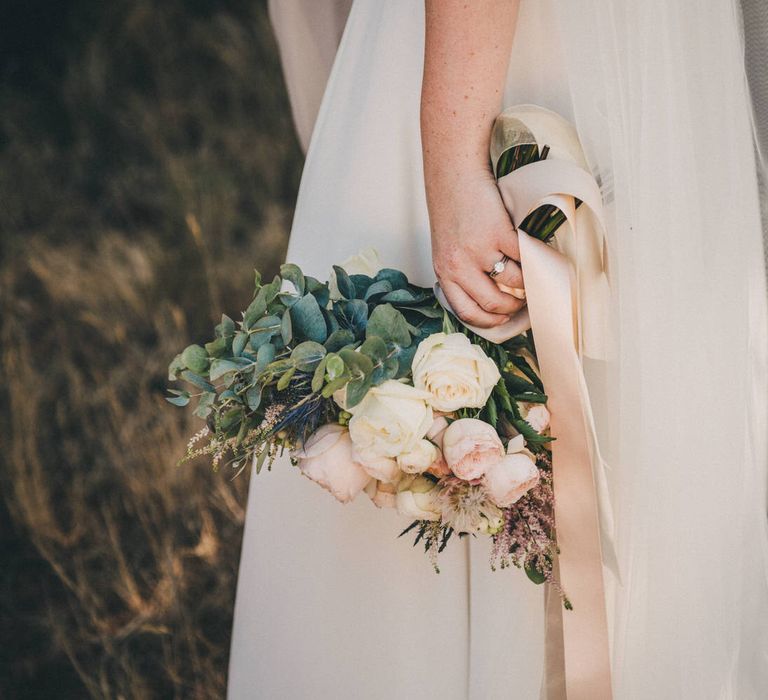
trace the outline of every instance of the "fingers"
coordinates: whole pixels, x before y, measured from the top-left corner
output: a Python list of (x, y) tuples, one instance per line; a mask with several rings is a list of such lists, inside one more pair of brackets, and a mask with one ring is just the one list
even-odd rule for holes
[[(519, 263), (512, 259), (509, 251), (502, 249), (497, 259), (501, 261), (502, 255), (506, 255), (510, 259), (506, 261), (503, 271), (493, 276), (492, 280), (498, 284), (503, 285), (509, 288), (524, 288), (523, 274)], [(492, 266), (487, 269), (492, 269)]]
[(510, 315), (515, 313), (525, 304), (520, 299), (501, 290), (493, 279), (486, 274), (478, 271), (467, 275), (466, 284), (462, 284), (464, 290), (468, 292), (479, 306), (484, 310), (491, 313)]
[(456, 316), (464, 322), (473, 325), (484, 328), (494, 327), (505, 323), (508, 319), (507, 315), (491, 313), (481, 308), (474, 299), (467, 294), (457, 283), (450, 281), (441, 281), (441, 286)]

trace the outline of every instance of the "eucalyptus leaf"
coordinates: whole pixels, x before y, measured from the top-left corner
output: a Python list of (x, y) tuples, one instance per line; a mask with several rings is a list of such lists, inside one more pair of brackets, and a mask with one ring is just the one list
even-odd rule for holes
[(258, 385), (248, 389), (245, 394), (245, 399), (249, 409), (252, 411), (256, 411), (260, 406), (262, 395), (262, 387)]
[(194, 344), (187, 347), (181, 354), (181, 360), (186, 368), (197, 374), (203, 374), (208, 368), (208, 354), (204, 348), (199, 345)]
[(411, 341), (411, 335), (408, 329), (408, 324), (403, 314), (389, 304), (384, 304), (374, 308), (368, 321), (366, 329), (366, 338), (377, 335), (387, 342), (403, 347), (410, 345)]
[(354, 334), (356, 338), (360, 338), (364, 336), (368, 317), (368, 306), (366, 302), (360, 299), (342, 300), (334, 303), (333, 309), (335, 318), (337, 319), (341, 327), (349, 330)]
[(386, 280), (381, 280), (370, 285), (366, 291), (364, 297), (366, 301), (370, 301), (375, 297), (384, 295), (388, 295), (392, 293), (392, 286), (390, 282)]
[(290, 310), (291, 319), (294, 335), (300, 339), (312, 340), (321, 343), (327, 339), (327, 330), (326, 323), (321, 310), (315, 297), (310, 294), (305, 294)]
[(320, 307), (323, 308), (327, 307), (330, 296), (330, 291), (327, 283), (323, 283), (312, 277), (308, 276), (304, 278), (306, 286), (305, 291), (312, 294), (317, 300)]
[(317, 366), (326, 354), (326, 350), (324, 346), (314, 341), (305, 341), (295, 347), (291, 354), (291, 358), (298, 370), (305, 372), (313, 372)]
[(260, 373), (275, 359), (275, 348), (270, 342), (261, 346), (257, 352), (256, 361), (256, 372)]
[(235, 332), (236, 326), (235, 322), (230, 317), (223, 313), (221, 320), (221, 322), (217, 328), (221, 333), (220, 337), (229, 338), (233, 336)]
[(236, 356), (240, 356), (245, 348), (249, 338), (249, 336), (247, 332), (241, 330), (236, 333), (232, 342), (232, 353)]
[(339, 353), (349, 371), (350, 379), (346, 389), (346, 395), (347, 405), (350, 407), (357, 405), (362, 399), (372, 385), (373, 363), (368, 356), (360, 352), (356, 352), (350, 349), (343, 349)]
[(398, 270), (389, 268), (383, 268), (377, 272), (375, 279), (378, 281), (386, 280), (392, 285), (392, 289), (402, 289), (408, 287), (408, 280), (405, 274)]
[(342, 358), (338, 354), (330, 353), (326, 357), (326, 363), (325, 363), (328, 379), (332, 381), (343, 375), (345, 370), (345, 364)]
[(241, 365), (232, 360), (220, 359), (214, 359), (211, 364), (209, 376), (211, 381), (215, 381), (228, 373), (239, 371), (242, 367)]
[(205, 379), (199, 375), (189, 370), (185, 370), (180, 375), (182, 379), (206, 391), (210, 391), (215, 388)]
[(322, 396), (325, 398), (329, 398), (337, 391), (345, 386), (349, 381), (348, 376), (344, 375), (333, 380), (326, 384), (322, 391)]
[(282, 278), (291, 282), (296, 289), (299, 296), (303, 296), (305, 292), (305, 278), (302, 271), (297, 265), (290, 263), (285, 263), (280, 268), (280, 274)]
[(205, 349), (210, 357), (220, 357), (225, 354), (228, 344), (227, 339), (218, 336), (215, 340), (205, 344)]
[(176, 406), (183, 407), (189, 404), (190, 399), (189, 395), (181, 395), (177, 396), (164, 397), (166, 401)]
[(355, 336), (349, 329), (340, 329), (333, 332), (324, 343), (325, 347), (328, 352), (336, 352), (346, 346), (355, 342)]
[(388, 352), (387, 346), (383, 339), (377, 336), (367, 338), (362, 344), (359, 349), (360, 352), (368, 356), (374, 364), (382, 361), (387, 358)]
[(250, 339), (250, 345), (253, 350), (257, 350), (264, 344), (270, 341), (272, 337), (281, 332), (281, 320), (279, 316), (269, 315), (261, 318), (254, 323), (251, 328)]
[(400, 378), (407, 377), (411, 372), (413, 359), (417, 350), (417, 346), (415, 343), (410, 346), (399, 348), (395, 354), (398, 364), (397, 373), (395, 378)]
[(359, 404), (372, 385), (372, 377), (370, 374), (359, 379), (350, 380), (346, 386), (346, 405), (351, 408)]
[(311, 383), (312, 392), (316, 393), (320, 392), (324, 384), (325, 376), (325, 370), (327, 362), (327, 354), (318, 364), (314, 371)]
[(373, 277), (363, 274), (351, 274), (350, 278), (355, 287), (355, 297), (360, 299), (364, 298), (367, 290), (374, 281)]
[[(442, 319), (443, 313), (442, 308), (437, 308), (434, 306), (413, 306), (408, 309), (409, 312), (417, 313), (432, 319)], [(383, 301), (389, 301), (387, 298)]]
[(291, 321), (290, 310), (286, 309), (282, 316), (281, 325), (281, 335), (283, 342), (286, 346), (291, 342), (292, 338), (292, 325)]
[(277, 383), (277, 390), (281, 391), (287, 388), (296, 372), (296, 366), (289, 368), (280, 378)]
[(243, 318), (243, 324), (246, 329), (250, 329), (251, 326), (266, 313), (267, 307), (267, 302), (265, 298), (265, 287), (262, 287), (257, 294), (244, 313)]
[(356, 292), (355, 286), (346, 271), (341, 266), (334, 265), (333, 270), (335, 277), (337, 288), (342, 296), (347, 299), (354, 299)]
[(396, 289), (382, 297), (381, 301), (396, 304), (403, 304), (407, 305), (423, 303), (429, 299), (428, 295), (421, 294), (417, 294), (407, 289)]
[(200, 396), (198, 404), (193, 414), (204, 419), (208, 417), (212, 411), (212, 407), (216, 398), (216, 392), (205, 392)]
[(173, 381), (177, 379), (179, 375), (184, 369), (185, 365), (181, 358), (181, 352), (174, 357), (174, 358), (169, 365), (168, 370), (168, 380)]

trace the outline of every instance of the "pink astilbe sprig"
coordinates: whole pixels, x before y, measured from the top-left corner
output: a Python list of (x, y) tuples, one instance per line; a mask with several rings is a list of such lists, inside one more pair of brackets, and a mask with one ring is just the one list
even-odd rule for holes
[(555, 575), (553, 561), (557, 553), (554, 513), (555, 502), (550, 459), (543, 453), (536, 457), (541, 479), (538, 484), (510, 507), (503, 509), (503, 527), (492, 537), (493, 543), (491, 553), (491, 569), (505, 568), (511, 565), (524, 569), (531, 580), (538, 583), (547, 582), (559, 593), (566, 608), (570, 609), (571, 605)]

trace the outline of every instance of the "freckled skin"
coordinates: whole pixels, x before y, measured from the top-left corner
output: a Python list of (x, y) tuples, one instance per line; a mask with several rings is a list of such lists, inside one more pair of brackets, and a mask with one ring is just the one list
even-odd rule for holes
[(502, 108), (501, 99), (517, 17), (519, 0), (478, 0), (470, 4), (453, 0), (426, 0), (426, 27), (425, 60), (421, 102), (421, 127), (425, 182), (430, 221), (433, 262), (436, 274), (453, 308), (463, 320), (479, 326), (490, 327), (505, 322), (524, 302), (503, 292), (487, 274), (504, 255), (512, 258), (496, 281), (509, 287), (523, 287), (516, 233), (505, 210), (490, 168), (488, 150), (493, 120)]

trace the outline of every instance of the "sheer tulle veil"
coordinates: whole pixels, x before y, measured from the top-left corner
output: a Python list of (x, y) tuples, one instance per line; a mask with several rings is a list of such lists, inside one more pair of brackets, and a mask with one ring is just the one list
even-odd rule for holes
[(768, 688), (768, 599), (766, 518), (766, 295), (751, 112), (746, 80), (739, 4), (727, 0), (708, 2), (649, 0), (640, 3), (605, 0), (557, 0), (578, 132), (606, 196), (614, 299), (615, 352), (611, 361), (587, 366), (607, 463), (615, 512), (617, 550), (623, 585), (612, 589), (616, 697), (688, 697), (757, 698)]
[(759, 199), (755, 162), (755, 132), (746, 77), (741, 13), (737, 0), (642, 0), (553, 0), (559, 25), (551, 36), (562, 43), (577, 130), (606, 200), (614, 334), (608, 362), (584, 360), (609, 478), (620, 579), (607, 572), (616, 698), (759, 698), (768, 686), (768, 539), (766, 530), (767, 416), (768, 389), (766, 295)]

